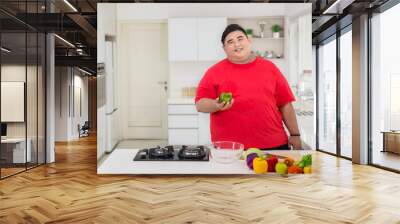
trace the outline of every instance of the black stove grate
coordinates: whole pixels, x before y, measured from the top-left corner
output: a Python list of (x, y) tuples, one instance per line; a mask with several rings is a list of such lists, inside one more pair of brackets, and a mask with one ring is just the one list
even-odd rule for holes
[(181, 145), (173, 146), (169, 145), (169, 146), (162, 147), (158, 146), (153, 148), (143, 149), (139, 150), (135, 156), (133, 160), (136, 161), (209, 161), (209, 157), (210, 151), (208, 147), (202, 146), (193, 146)]

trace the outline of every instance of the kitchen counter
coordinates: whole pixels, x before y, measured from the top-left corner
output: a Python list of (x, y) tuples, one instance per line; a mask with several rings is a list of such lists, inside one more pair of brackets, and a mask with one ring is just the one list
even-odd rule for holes
[[(253, 170), (249, 170), (244, 160), (240, 160), (235, 163), (229, 164), (223, 164), (213, 161), (211, 157), (209, 162), (189, 161), (160, 161), (162, 162), (154, 161), (132, 161), (139, 149), (120, 149), (116, 148), (103, 162), (97, 169), (97, 174), (254, 174)], [(272, 153), (279, 155), (289, 155), (295, 159), (299, 159), (301, 155), (310, 153), (313, 151), (295, 151), (277, 150)]]

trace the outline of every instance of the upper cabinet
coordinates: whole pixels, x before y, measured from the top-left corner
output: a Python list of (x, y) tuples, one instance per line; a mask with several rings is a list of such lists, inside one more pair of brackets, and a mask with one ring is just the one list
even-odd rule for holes
[(168, 47), (169, 61), (193, 61), (197, 60), (197, 47), (198, 43), (197, 32), (197, 18), (174, 18), (172, 19), (168, 19)]
[(219, 18), (197, 18), (198, 38), (198, 60), (203, 61), (209, 61), (220, 60), (226, 57), (222, 47), (221, 38), (223, 32), (227, 25), (227, 18), (223, 18), (219, 17)]
[(225, 56), (220, 39), (223, 31), (227, 24), (227, 18), (219, 17), (206, 17), (204, 18), (176, 18), (168, 19), (168, 43), (169, 61), (214, 61), (223, 59)]

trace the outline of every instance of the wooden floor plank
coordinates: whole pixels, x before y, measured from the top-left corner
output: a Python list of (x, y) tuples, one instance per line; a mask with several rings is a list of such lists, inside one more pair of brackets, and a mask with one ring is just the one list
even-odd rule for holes
[(400, 175), (368, 166), (355, 165), (348, 161), (318, 152), (314, 152), (314, 173), (310, 175), (297, 175), (286, 177), (275, 175), (258, 176), (224, 175), (217, 176), (199, 175), (166, 175), (154, 176), (110, 175), (100, 176), (96, 174), (96, 140), (94, 136), (67, 143), (56, 143), (56, 163), (42, 166), (0, 181), (0, 223), (212, 223), (400, 223)]

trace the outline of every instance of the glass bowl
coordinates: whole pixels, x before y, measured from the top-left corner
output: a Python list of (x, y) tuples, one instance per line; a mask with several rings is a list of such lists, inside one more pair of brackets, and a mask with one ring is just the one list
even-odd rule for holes
[(211, 158), (217, 162), (222, 163), (231, 163), (235, 162), (239, 160), (242, 154), (244, 149), (244, 145), (240, 143), (236, 142), (228, 141), (217, 141), (212, 143), (211, 147), (210, 145)]

